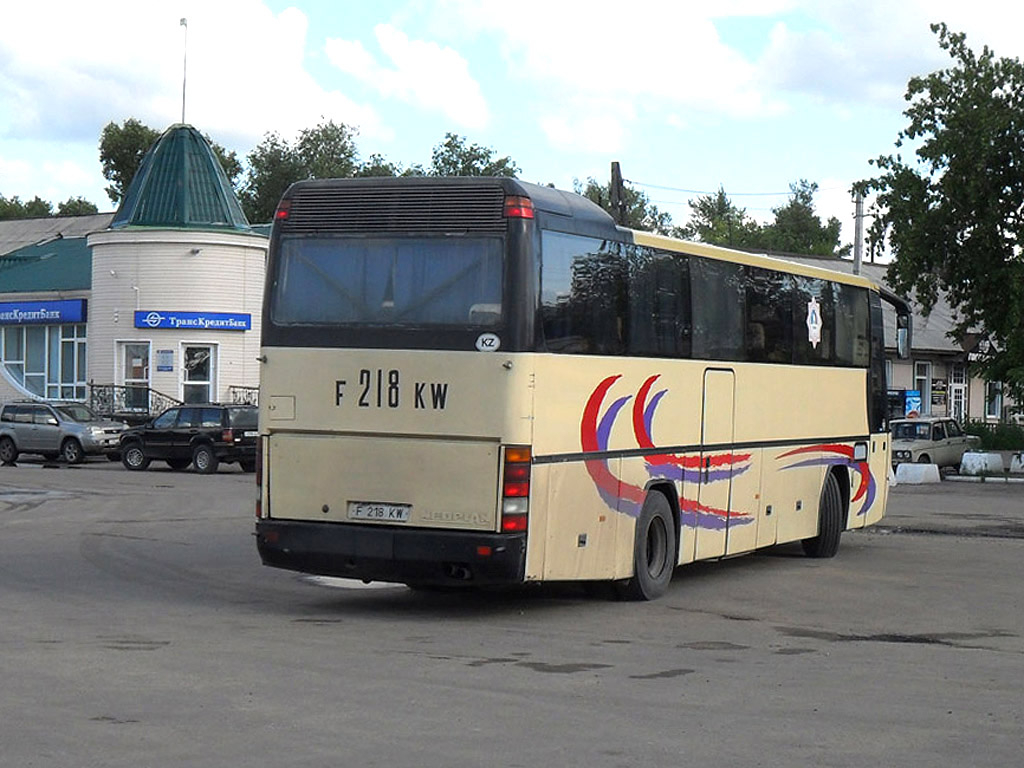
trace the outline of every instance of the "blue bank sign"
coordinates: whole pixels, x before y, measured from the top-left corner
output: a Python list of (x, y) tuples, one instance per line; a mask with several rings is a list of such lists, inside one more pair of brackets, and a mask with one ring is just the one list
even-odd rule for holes
[(74, 299), (72, 300), (60, 300), (17, 302), (0, 302), (0, 325), (27, 325), (77, 323), (86, 322), (86, 299)]
[(134, 312), (134, 324), (136, 328), (149, 328), (201, 330), (238, 330), (243, 331), (251, 329), (251, 315), (238, 313), (194, 312), (142, 310)]

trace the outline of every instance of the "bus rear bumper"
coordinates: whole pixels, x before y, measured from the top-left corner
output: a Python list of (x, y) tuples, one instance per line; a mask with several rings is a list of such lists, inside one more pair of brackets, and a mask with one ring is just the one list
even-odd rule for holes
[(505, 534), (427, 529), (394, 528), (389, 526), (307, 522), (267, 519), (256, 522), (257, 549), (265, 566), (335, 577), (425, 585), (458, 586), (486, 586), (522, 583), (525, 579), (526, 533)]

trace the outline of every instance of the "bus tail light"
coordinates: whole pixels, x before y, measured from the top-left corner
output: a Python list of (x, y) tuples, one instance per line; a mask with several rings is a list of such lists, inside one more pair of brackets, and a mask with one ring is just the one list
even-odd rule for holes
[(522, 196), (506, 196), (504, 206), (504, 214), (506, 218), (534, 219), (534, 209), (532, 201), (528, 197)]
[(528, 524), (531, 467), (532, 458), (531, 449), (527, 446), (506, 446), (505, 451), (502, 478), (502, 507), (501, 532), (526, 532)]
[(291, 200), (289, 199), (282, 199), (279, 203), (274, 215), (274, 220), (277, 221), (284, 220), (288, 218), (290, 212)]

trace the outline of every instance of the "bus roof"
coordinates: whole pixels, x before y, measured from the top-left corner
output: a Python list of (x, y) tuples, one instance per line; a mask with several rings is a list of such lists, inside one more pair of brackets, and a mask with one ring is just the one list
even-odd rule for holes
[(369, 177), (350, 179), (324, 179), (295, 182), (283, 196), (289, 198), (306, 191), (353, 186), (382, 189), (398, 187), (416, 187), (501, 189), (508, 195), (527, 196), (532, 202), (541, 226), (574, 234), (628, 242), (678, 253), (688, 254), (863, 287), (879, 292), (879, 286), (868, 278), (761, 254), (726, 248), (693, 241), (688, 241), (617, 226), (609, 213), (592, 201), (576, 193), (506, 177)]

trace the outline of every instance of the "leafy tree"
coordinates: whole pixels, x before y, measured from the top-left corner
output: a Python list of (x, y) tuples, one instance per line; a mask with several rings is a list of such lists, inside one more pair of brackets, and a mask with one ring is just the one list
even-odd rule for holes
[(675, 228), (674, 234), (685, 239), (695, 239), (705, 243), (738, 248), (758, 248), (762, 240), (762, 227), (746, 214), (746, 210), (735, 206), (728, 198), (722, 187), (713, 195), (704, 195), (688, 202), (692, 211), (690, 223), (681, 228)]
[(348, 178), (353, 176), (358, 164), (355, 142), (357, 131), (349, 126), (328, 120), (321, 123), (314, 127), (301, 130), (295, 148), (302, 162), (308, 178)]
[(840, 246), (841, 223), (833, 216), (823, 225), (820, 218), (814, 211), (813, 198), (818, 189), (817, 183), (801, 180), (790, 185), (791, 199), (783, 206), (773, 209), (775, 220), (762, 229), (762, 244), (767, 250), (801, 255), (828, 255), (841, 256), (848, 255), (851, 249), (850, 245)]
[[(346, 125), (327, 120), (314, 127), (301, 130), (295, 144), (291, 143), (275, 132), (267, 133), (262, 141), (247, 157), (248, 173), (239, 195), (244, 212), (250, 221), (270, 221), (281, 197), (288, 187), (296, 181), (314, 178), (351, 178), (359, 168), (355, 143), (356, 130)], [(384, 158), (380, 158), (379, 170), (383, 170)]]
[(915, 159), (905, 160), (900, 153), (875, 159), (880, 175), (856, 185), (863, 193), (877, 192), (869, 240), (873, 248), (888, 247), (894, 258), (887, 276), (894, 290), (914, 295), (927, 313), (943, 292), (959, 315), (952, 335), (964, 339), (969, 332), (980, 332), (989, 342), (981, 364), (982, 372), (991, 380), (1002, 380), (1018, 398), (1024, 394), (1024, 177), (1024, 66), (1019, 59), (997, 58), (987, 46), (978, 56), (967, 47), (964, 34), (951, 33), (944, 24), (932, 25), (940, 46), (954, 61), (948, 68), (910, 79), (906, 92), (908, 125), (897, 137), (896, 148), (912, 142)]
[(238, 196), (246, 216), (250, 222), (266, 222), (271, 221), (278, 202), (286, 189), (294, 182), (308, 177), (300, 156), (296, 150), (275, 131), (264, 135), (263, 139), (247, 157), (248, 169), (247, 178)]
[(382, 155), (374, 153), (366, 161), (360, 164), (353, 175), (357, 177), (392, 177), (404, 175), (423, 175), (421, 174), (409, 174), (403, 171), (400, 165), (387, 161)]
[(53, 215), (52, 205), (37, 196), (26, 202), (21, 201), (18, 196), (7, 198), (0, 194), (0, 220), (15, 219), (48, 217)]
[(449, 132), (445, 134), (445, 139), (433, 149), (430, 168), (427, 173), (432, 176), (493, 176), (516, 177), (519, 171), (515, 162), (509, 157), (496, 158), (494, 150), (475, 144), (468, 144), (465, 138)]
[[(625, 218), (623, 225), (630, 228), (654, 232), (659, 234), (668, 235), (672, 233), (671, 215), (659, 210), (644, 193), (628, 185), (624, 185)], [(588, 178), (585, 185), (577, 179), (573, 183), (574, 191), (600, 206), (614, 216), (615, 214), (611, 204), (610, 184), (601, 184), (593, 178)]]
[(58, 215), (85, 215), (98, 213), (98, 209), (96, 205), (82, 197), (71, 197), (66, 201), (58, 204)]
[(137, 171), (146, 152), (159, 137), (160, 133), (134, 118), (128, 118), (120, 125), (112, 121), (103, 128), (99, 145), (103, 176), (112, 183), (105, 188), (109, 198), (115, 205), (120, 203)]

